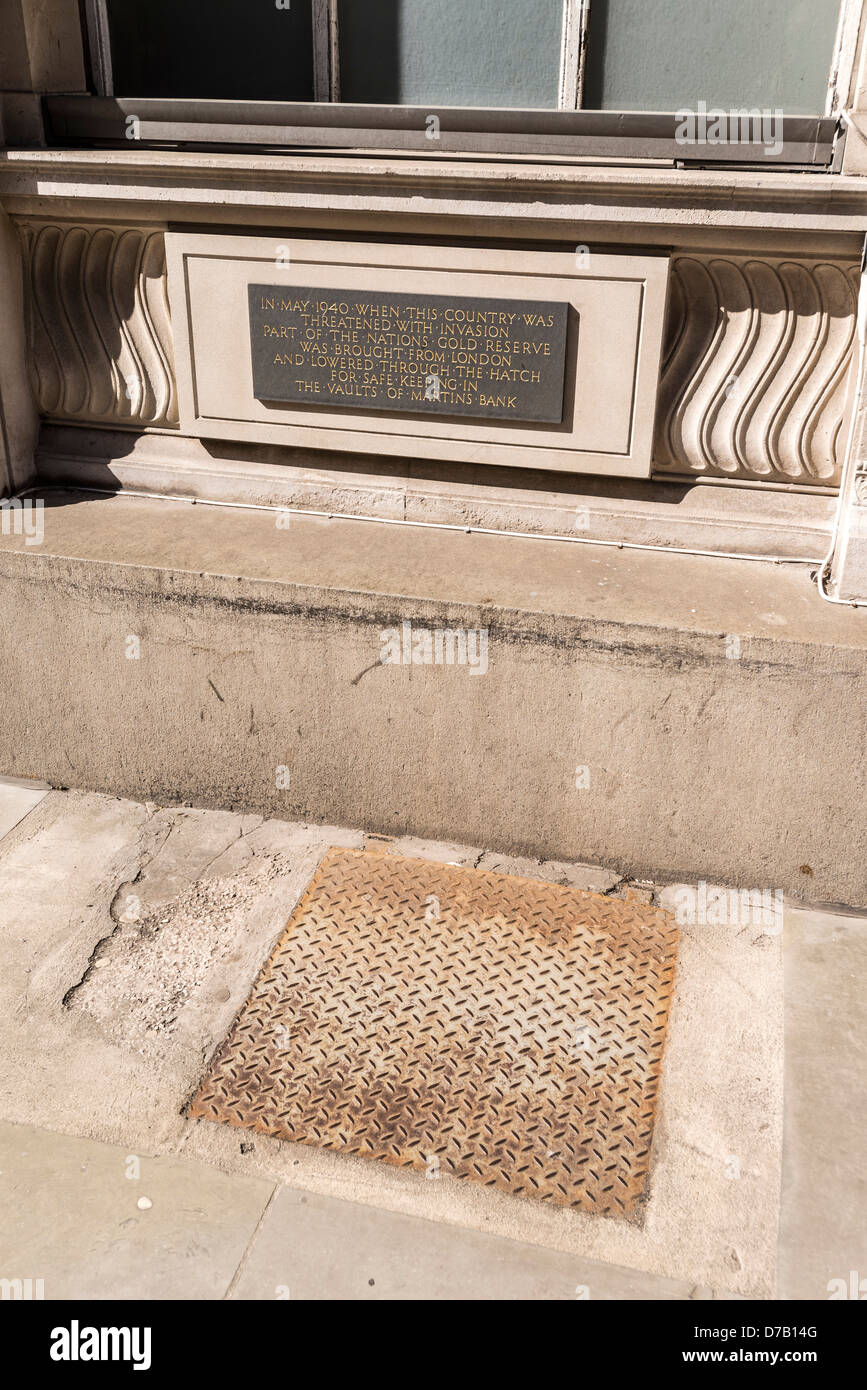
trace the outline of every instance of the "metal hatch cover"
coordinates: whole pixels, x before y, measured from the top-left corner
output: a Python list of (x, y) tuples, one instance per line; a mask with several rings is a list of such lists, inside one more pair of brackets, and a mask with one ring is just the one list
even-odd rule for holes
[(368, 851), (333, 849), (327, 853), (194, 1097), (190, 1113), (287, 1139), (419, 1169), (429, 1177), (456, 1177), (600, 1215), (634, 1217), (647, 1181), (669, 1006), (672, 996), (678, 935), (672, 916), (658, 908), (545, 882)]

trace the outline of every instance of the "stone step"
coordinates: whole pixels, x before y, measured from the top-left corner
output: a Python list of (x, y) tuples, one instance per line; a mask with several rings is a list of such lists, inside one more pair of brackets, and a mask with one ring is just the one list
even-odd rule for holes
[(180, 802), (490, 846), (504, 852), (599, 863), (636, 878), (703, 879), (829, 903), (867, 903), (865, 856), (853, 853), (853, 829), (863, 823), (865, 626), (863, 612), (821, 604), (805, 565), (775, 565), (160, 500), (48, 493), (42, 544), (25, 535), (0, 536), (3, 620), (1, 765), (12, 774), (159, 802)]

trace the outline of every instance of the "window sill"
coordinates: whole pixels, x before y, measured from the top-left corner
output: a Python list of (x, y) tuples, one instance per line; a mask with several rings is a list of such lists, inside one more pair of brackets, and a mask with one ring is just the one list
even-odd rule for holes
[(146, 142), (280, 149), (378, 150), (384, 153), (512, 155), (645, 159), (718, 165), (797, 166), (830, 170), (840, 143), (837, 120), (831, 117), (778, 115), (770, 112), (718, 113), (724, 117), (721, 130), (706, 111), (701, 128), (698, 113), (693, 113), (691, 141), (683, 113), (662, 112), (396, 106), (364, 104), (73, 96), (45, 96), (42, 108), (50, 143), (72, 146), (95, 143), (122, 147), (130, 137)]
[(600, 164), (358, 153), (290, 154), (200, 151), (139, 147), (132, 149), (0, 150), (0, 202), (15, 215), (35, 215), (59, 199), (82, 216), (117, 215), (163, 221), (260, 223), (296, 215), (306, 226), (340, 217), (343, 229), (352, 224), (396, 230), (392, 219), (399, 216), (406, 230), (418, 218), (422, 234), (438, 235), (442, 218), (453, 234), (459, 223), (516, 224), (512, 235), (523, 236), (545, 224), (545, 235), (573, 239), (581, 228), (590, 237), (596, 228), (617, 225), (626, 240), (634, 240), (633, 232), (711, 226), (753, 234), (762, 230), (862, 235), (867, 204), (867, 179), (861, 176), (763, 170), (703, 170), (628, 164)]

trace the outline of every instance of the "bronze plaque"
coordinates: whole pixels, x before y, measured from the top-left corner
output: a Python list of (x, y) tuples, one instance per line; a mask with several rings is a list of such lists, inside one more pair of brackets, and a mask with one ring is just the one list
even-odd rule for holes
[(371, 851), (332, 849), (322, 862), (192, 1101), (190, 1113), (284, 1139), (381, 1160), (436, 1176), (457, 1178), (600, 1215), (637, 1219), (646, 1191), (678, 941), (675, 919), (659, 908), (545, 882)]
[(321, 406), (558, 424), (562, 422), (568, 303), (314, 288), (250, 284), (249, 297), (253, 383), (256, 399)]

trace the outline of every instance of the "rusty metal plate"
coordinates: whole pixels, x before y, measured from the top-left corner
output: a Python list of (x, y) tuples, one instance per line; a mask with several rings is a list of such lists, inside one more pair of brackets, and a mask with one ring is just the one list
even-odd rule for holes
[(453, 1176), (598, 1214), (633, 1217), (647, 1179), (678, 935), (671, 915), (653, 907), (532, 880), (366, 851), (329, 851), (192, 1101), (191, 1113), (287, 1139), (417, 1168), (430, 1177)]

